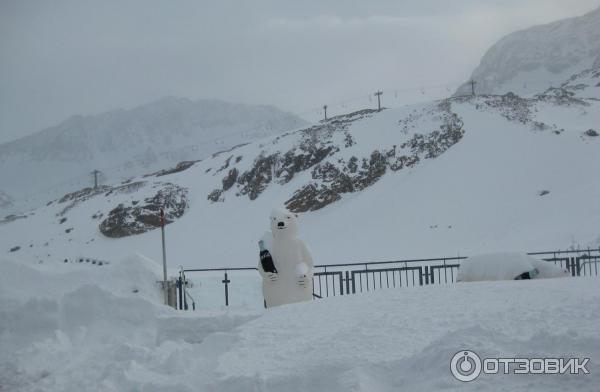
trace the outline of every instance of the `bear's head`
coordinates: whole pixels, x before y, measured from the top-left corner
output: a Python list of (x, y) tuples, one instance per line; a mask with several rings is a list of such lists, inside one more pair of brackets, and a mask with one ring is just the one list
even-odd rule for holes
[(292, 237), (297, 235), (298, 231), (297, 215), (284, 210), (278, 209), (273, 209), (270, 215), (270, 219), (271, 229), (274, 238)]

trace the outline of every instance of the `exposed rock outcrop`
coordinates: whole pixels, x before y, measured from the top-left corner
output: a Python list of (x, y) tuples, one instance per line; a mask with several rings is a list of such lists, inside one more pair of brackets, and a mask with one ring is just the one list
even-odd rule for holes
[(164, 208), (165, 214), (165, 220), (167, 224), (182, 216), (188, 206), (187, 193), (187, 189), (171, 183), (166, 183), (152, 198), (146, 198), (143, 203), (128, 206), (121, 204), (109, 212), (108, 216), (100, 223), (99, 228), (104, 235), (111, 238), (120, 238), (143, 233), (161, 226), (159, 213), (160, 208)]
[[(333, 144), (332, 135), (343, 132), (344, 138), (344, 145), (347, 149), (356, 143), (348, 131), (349, 126), (354, 122), (370, 116), (377, 111), (370, 108), (352, 113), (331, 118), (318, 125), (299, 131), (300, 141), (296, 146), (284, 153), (260, 154), (254, 161), (252, 166), (247, 171), (241, 172), (235, 167), (229, 170), (228, 174), (222, 180), (222, 187), (214, 190), (206, 197), (213, 202), (223, 201), (223, 193), (235, 187), (238, 195), (247, 195), (250, 200), (254, 200), (272, 183), (285, 184), (289, 182), (299, 173), (311, 169), (329, 157), (335, 154), (340, 148)], [(228, 157), (216, 173), (222, 172), (232, 164), (233, 155)], [(272, 143), (278, 143), (281, 139), (290, 135), (289, 133), (276, 137)], [(235, 165), (240, 161), (241, 157), (235, 158)]]
[[(394, 171), (398, 171), (405, 167), (411, 167), (423, 159), (429, 159), (437, 157), (459, 141), (464, 134), (462, 119), (450, 110), (450, 105), (448, 101), (444, 101), (436, 108), (439, 110), (442, 123), (439, 130), (435, 130), (425, 135), (417, 134), (398, 148), (394, 146), (389, 150), (374, 150), (368, 158), (351, 157), (347, 162), (339, 160), (340, 167), (328, 162), (316, 165), (311, 173), (314, 181), (297, 190), (285, 204), (288, 209), (293, 212), (315, 211), (341, 199), (342, 194), (360, 191), (373, 185), (385, 174), (388, 168)], [(410, 152), (402, 154), (406, 149)]]

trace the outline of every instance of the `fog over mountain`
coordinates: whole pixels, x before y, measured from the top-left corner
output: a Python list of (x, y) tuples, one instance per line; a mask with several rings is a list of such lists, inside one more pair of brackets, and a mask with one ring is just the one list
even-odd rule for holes
[(56, 195), (94, 184), (90, 172), (94, 170), (101, 170), (103, 174), (102, 181), (116, 181), (124, 177), (137, 175), (177, 163), (181, 161), (202, 159), (214, 152), (305, 125), (304, 121), (292, 114), (283, 112), (273, 106), (234, 104), (213, 100), (192, 100), (184, 98), (167, 97), (129, 110), (117, 110), (91, 116), (75, 116), (55, 126), (18, 140), (0, 145), (0, 179), (3, 189), (22, 202), (27, 196), (48, 198), (48, 194), (40, 196), (40, 192)]
[(386, 90), (384, 105), (391, 107), (441, 98), (465, 81), (488, 48), (501, 37), (513, 31), (571, 16), (579, 16), (600, 5), (599, 0), (455, 0), (428, 0), (399, 2), (394, 0), (345, 1), (342, 7), (338, 1), (302, 2), (271, 0), (224, 2), (178, 0), (175, 4), (158, 0), (99, 1), (85, 0), (28, 1), (3, 0), (0, 6), (0, 144), (54, 125), (73, 115), (96, 114), (119, 108), (132, 108), (163, 96), (174, 96), (273, 105), (312, 121), (322, 118), (321, 106), (328, 103), (331, 115), (348, 112), (341, 103), (361, 96), (363, 106), (377, 89)]
[[(501, 94), (511, 91), (520, 95), (531, 95), (550, 87), (558, 85), (571, 75), (581, 70), (600, 64), (600, 7), (580, 17), (570, 18), (512, 33), (503, 38), (489, 49), (470, 78), (476, 82), (476, 91), (480, 94)], [(470, 83), (466, 83), (456, 91), (457, 95), (470, 94), (472, 89)]]

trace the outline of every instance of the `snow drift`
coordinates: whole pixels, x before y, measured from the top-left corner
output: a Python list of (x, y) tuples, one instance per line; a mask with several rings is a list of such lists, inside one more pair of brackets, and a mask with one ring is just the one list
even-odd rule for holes
[(519, 253), (494, 253), (488, 254), (471, 256), (461, 262), (457, 275), (457, 282), (493, 281), (498, 280), (514, 280), (527, 272), (532, 279), (548, 278), (568, 277), (567, 271), (549, 262), (538, 260), (525, 254)]
[[(181, 313), (161, 305), (154, 285), (156, 265), (140, 257), (134, 257), (102, 270), (76, 264), (65, 267), (68, 271), (49, 270), (45, 267), (4, 260), (0, 264), (0, 389), (18, 392), (49, 391), (225, 391), (295, 391), (320, 390), (337, 391), (464, 390), (465, 385), (452, 377), (448, 368), (451, 358), (458, 350), (471, 349), (483, 357), (540, 357), (570, 356), (600, 358), (600, 340), (596, 331), (600, 320), (600, 289), (596, 279), (580, 278), (517, 282), (486, 282), (409, 288), (333, 298), (283, 306), (271, 310)], [(600, 366), (593, 359), (589, 366), (590, 374), (581, 376), (482, 376), (470, 385), (476, 390), (549, 391), (576, 390), (591, 391), (599, 384)]]

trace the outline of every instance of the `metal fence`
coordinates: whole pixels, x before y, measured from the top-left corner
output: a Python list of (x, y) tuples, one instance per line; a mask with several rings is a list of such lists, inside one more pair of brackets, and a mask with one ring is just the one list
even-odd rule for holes
[[(454, 257), (371, 262), (336, 264), (323, 264), (314, 266), (313, 285), (313, 298), (321, 298), (348, 295), (387, 289), (428, 285), (450, 284), (455, 282), (460, 262), (468, 257)], [(600, 249), (557, 251), (543, 252), (530, 252), (529, 255), (554, 264), (568, 271), (573, 277), (582, 276), (599, 276)], [(230, 306), (230, 285), (234, 284), (232, 280), (232, 275), (239, 271), (257, 271), (256, 267), (239, 268), (182, 269), (177, 282), (178, 292), (178, 308), (184, 310), (195, 309), (195, 302), (186, 289), (191, 284), (188, 280), (188, 274), (222, 273), (223, 294), (224, 306)]]
[(416, 259), (374, 262), (316, 265), (314, 269), (313, 286), (314, 295), (318, 298), (340, 295), (345, 295), (384, 289), (446, 283), (453, 282), (461, 260), (467, 257), (450, 257), (446, 258)]
[(550, 262), (552, 262), (559, 267), (567, 269), (572, 276), (599, 276), (598, 272), (599, 268), (598, 263), (600, 263), (600, 248), (598, 249), (575, 250), (546, 252), (532, 252), (527, 254), (535, 257), (539, 257), (543, 260)]

